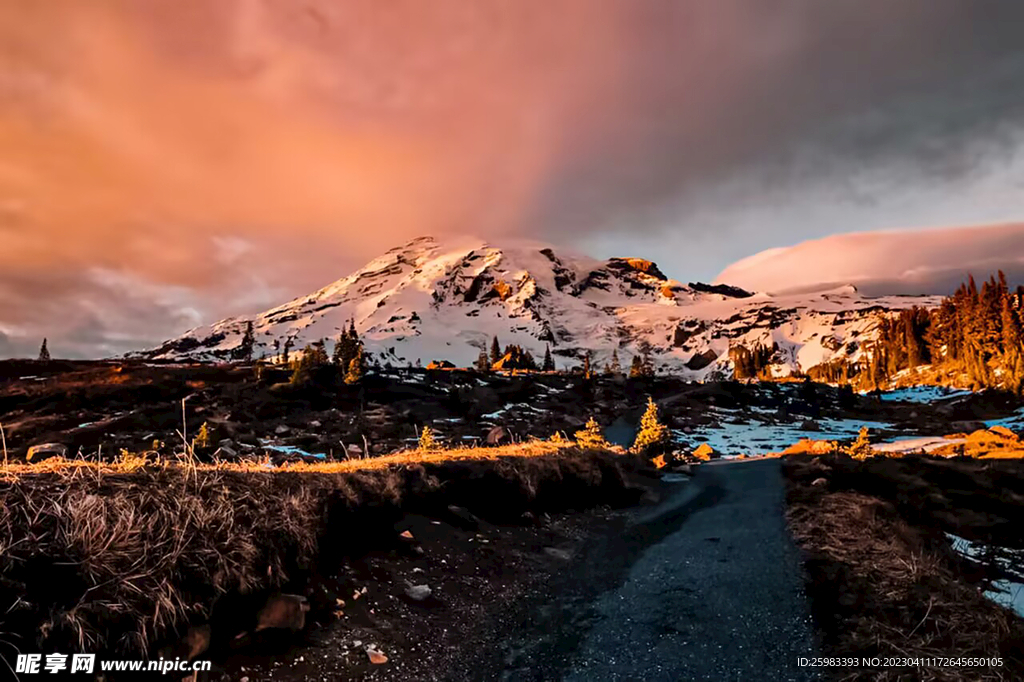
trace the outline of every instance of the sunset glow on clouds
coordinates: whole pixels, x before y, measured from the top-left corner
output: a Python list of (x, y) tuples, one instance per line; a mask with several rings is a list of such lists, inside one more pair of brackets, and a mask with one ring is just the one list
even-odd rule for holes
[[(105, 355), (138, 348), (225, 315), (261, 309), (334, 280), (399, 242), (421, 234), (528, 235), (604, 255), (616, 252), (655, 256), (679, 279), (705, 277), (751, 251), (845, 229), (934, 224), (929, 197), (907, 202), (916, 187), (970, 186), (999, 164), (1012, 165), (1023, 95), (1006, 94), (1022, 59), (1005, 18), (996, 17), (970, 34), (959, 29), (973, 15), (965, 3), (912, 3), (865, 12), (863, 3), (739, 2), (698, 3), (567, 0), (552, 2), (199, 0), (0, 0), (0, 355), (32, 352), (45, 334), (58, 355)], [(897, 188), (885, 186), (836, 202), (816, 182), (859, 168), (875, 179), (893, 167), (917, 167), (924, 154), (929, 168)], [(1020, 201), (1000, 179), (983, 207), (949, 206), (969, 223), (1011, 219)], [(844, 213), (830, 225), (816, 219), (830, 205)], [(829, 158), (828, 174), (795, 160)]]

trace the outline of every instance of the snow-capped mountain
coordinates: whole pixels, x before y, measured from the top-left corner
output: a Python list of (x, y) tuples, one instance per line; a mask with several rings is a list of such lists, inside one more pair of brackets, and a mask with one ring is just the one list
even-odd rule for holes
[(730, 346), (777, 343), (775, 374), (784, 374), (839, 357), (857, 358), (874, 335), (880, 316), (903, 307), (938, 304), (935, 297), (864, 298), (851, 286), (810, 294), (778, 296), (751, 293), (728, 285), (684, 284), (665, 276), (652, 261), (616, 257), (603, 262), (537, 242), (497, 242), (466, 238), (440, 241), (425, 236), (391, 250), (354, 273), (314, 293), (252, 317), (235, 317), (190, 331), (140, 356), (156, 359), (227, 359), (239, 346), (248, 323), (252, 321), (256, 340), (255, 356), (277, 357), (288, 338), (295, 353), (308, 343), (324, 338), (330, 351), (334, 340), (352, 319), (368, 350), (378, 362), (400, 365), (445, 359), (459, 366), (470, 366), (496, 335), (503, 346), (514, 342), (540, 358), (549, 344), (559, 367), (576, 365), (589, 350), (597, 367), (604, 366), (616, 349), (621, 364), (627, 368), (632, 357), (648, 348), (659, 370), (677, 372), (694, 379), (731, 375)]

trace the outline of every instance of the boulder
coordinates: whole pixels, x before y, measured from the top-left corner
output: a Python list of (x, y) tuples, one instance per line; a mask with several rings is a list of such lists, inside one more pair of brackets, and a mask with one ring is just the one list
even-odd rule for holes
[(703, 461), (708, 461), (712, 459), (717, 459), (719, 456), (709, 444), (705, 442), (700, 444), (697, 449), (693, 451), (692, 456), (697, 459)]
[(284, 435), (290, 433), (290, 428), (287, 426), (282, 424), (277, 426), (273, 432), (277, 435)]
[(504, 427), (499, 425), (492, 428), (488, 431), (485, 441), (487, 445), (494, 446), (505, 444), (511, 440), (509, 432)]
[(811, 419), (803, 421), (799, 427), (801, 431), (819, 431), (821, 430), (820, 426), (817, 421)]
[(431, 588), (427, 585), (410, 585), (405, 588), (405, 595), (414, 601), (421, 602), (430, 598), (432, 594)]
[(54, 457), (65, 457), (69, 448), (61, 443), (43, 443), (45, 444), (34, 445), (29, 448), (26, 458), (29, 461), (38, 461)]

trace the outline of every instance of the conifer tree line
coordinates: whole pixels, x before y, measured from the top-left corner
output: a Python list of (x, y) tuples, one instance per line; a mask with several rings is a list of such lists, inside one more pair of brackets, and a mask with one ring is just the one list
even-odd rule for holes
[(742, 345), (731, 347), (729, 353), (734, 365), (734, 374), (736, 379), (769, 379), (772, 377), (766, 371), (779, 347), (774, 342), (770, 347), (759, 342), (750, 349)]
[[(347, 384), (358, 384), (366, 373), (367, 356), (352, 319), (347, 327), (341, 334), (335, 343), (332, 354), (328, 355), (325, 341), (322, 339), (306, 345), (300, 357), (292, 358), (290, 352), (294, 341), (290, 337), (285, 340), (280, 357), (281, 364), (291, 368), (293, 372), (291, 383), (302, 385), (326, 376), (339, 377)], [(328, 367), (333, 372), (325, 372)]]
[(930, 310), (918, 307), (907, 309), (881, 322), (877, 339), (867, 350), (866, 359), (855, 365), (839, 360), (812, 368), (808, 374), (812, 379), (837, 383), (851, 383), (866, 391), (883, 387), (899, 372), (929, 364), (940, 371), (966, 375), (973, 388), (1004, 388), (1020, 394), (1024, 389), (1024, 286), (1011, 291), (1002, 271), (978, 287), (973, 276), (936, 308)]

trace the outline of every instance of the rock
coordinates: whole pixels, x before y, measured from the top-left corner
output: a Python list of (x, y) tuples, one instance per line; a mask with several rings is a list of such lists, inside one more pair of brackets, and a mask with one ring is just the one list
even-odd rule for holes
[(452, 518), (454, 524), (466, 530), (475, 530), (479, 528), (480, 524), (480, 519), (464, 508), (450, 504), (447, 509)]
[(989, 431), (1006, 439), (1014, 441), (1020, 440), (1016, 433), (1004, 426), (997, 425), (989, 428)]
[(714, 449), (706, 442), (701, 444), (693, 451), (692, 456), (697, 459), (703, 461), (708, 461), (712, 459), (716, 459), (718, 456)]
[(825, 478), (817, 478), (810, 484), (814, 487), (822, 487), (828, 485), (828, 480)]
[(233, 440), (229, 438), (226, 438), (221, 440), (217, 445), (222, 448), (227, 447), (235, 447), (235, 444)]
[(271, 628), (282, 628), (296, 631), (301, 630), (305, 627), (305, 614), (309, 611), (310, 607), (306, 598), (300, 595), (279, 594), (270, 596), (257, 616), (257, 622), (256, 631)]
[(321, 428), (322, 425), (320, 421), (315, 420), (308, 422), (308, 427), (312, 429), (317, 429)]
[(47, 459), (53, 457), (65, 457), (67, 453), (67, 446), (59, 443), (47, 443), (43, 444), (35, 445), (29, 448), (26, 458), (29, 461), (37, 461)]
[(283, 424), (276, 427), (274, 433), (277, 435), (284, 435), (290, 433), (290, 428)]
[(566, 550), (552, 547), (545, 547), (543, 551), (548, 555), (554, 558), (564, 561), (572, 560), (572, 553)]
[(431, 597), (432, 591), (430, 587), (424, 584), (425, 585), (408, 585), (404, 593), (411, 599), (418, 602), (423, 601)]
[(371, 663), (375, 665), (380, 665), (388, 662), (388, 657), (373, 645), (368, 645), (365, 649)]
[(361, 458), (364, 453), (363, 448), (355, 444), (351, 444), (346, 447), (346, 452), (349, 458)]
[(504, 427), (499, 425), (492, 428), (488, 431), (485, 441), (487, 445), (495, 446), (503, 444), (510, 441), (510, 435)]
[(219, 453), (224, 456), (231, 458), (237, 457), (238, 453), (232, 447), (228, 446), (221, 446), (219, 449)]
[(820, 426), (816, 420), (810, 419), (802, 422), (799, 428), (802, 431), (819, 431), (821, 430)]
[(414, 540), (414, 536), (413, 535), (409, 530), (406, 530), (401, 533), (400, 532), (400, 537), (407, 540)]

